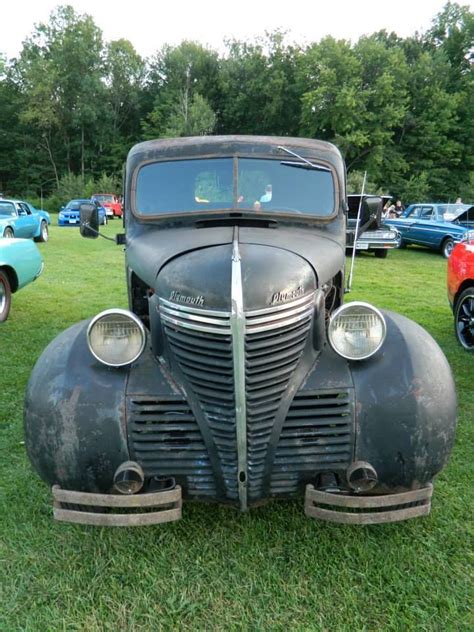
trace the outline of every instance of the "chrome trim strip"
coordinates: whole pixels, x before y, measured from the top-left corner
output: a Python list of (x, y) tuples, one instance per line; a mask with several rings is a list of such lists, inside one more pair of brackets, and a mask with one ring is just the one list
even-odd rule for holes
[(247, 312), (246, 318), (247, 326), (251, 326), (256, 325), (278, 321), (285, 323), (288, 319), (305, 312), (309, 309), (309, 310), (313, 310), (314, 308), (313, 304), (307, 305), (304, 304), (293, 309), (288, 311), (288, 314), (282, 313), (278, 313), (274, 315), (269, 315), (258, 317), (249, 317)]
[(271, 322), (271, 324), (267, 324), (252, 326), (252, 324), (246, 326), (246, 333), (251, 334), (274, 330), (279, 328), (284, 327), (301, 322), (312, 315), (314, 310), (314, 306), (310, 306), (306, 311), (291, 318), (285, 318), (280, 321), (276, 322)]
[(159, 303), (165, 307), (184, 312), (221, 318), (228, 318), (231, 316), (231, 312), (223, 311), (217, 311), (191, 307), (173, 302), (163, 298), (159, 296)]
[(232, 309), (231, 322), (234, 372), (236, 429), (238, 468), (237, 474), (238, 490), (241, 510), (245, 511), (247, 507), (247, 428), (245, 382), (245, 316), (243, 306), (243, 295), (241, 261), (238, 242), (239, 228), (235, 226), (233, 238), (232, 262), (231, 299)]
[(199, 322), (203, 324), (207, 324), (221, 326), (225, 327), (228, 323), (228, 319), (221, 319), (211, 318), (207, 316), (203, 316), (195, 314), (189, 314), (185, 312), (180, 312), (164, 307), (159, 311), (163, 315), (174, 317), (188, 321)]
[(231, 335), (232, 331), (230, 326), (223, 326), (219, 328), (203, 324), (200, 325), (174, 318), (173, 318), (163, 313), (162, 312), (161, 317), (164, 322), (172, 324), (182, 328), (207, 333), (211, 333), (225, 335)]

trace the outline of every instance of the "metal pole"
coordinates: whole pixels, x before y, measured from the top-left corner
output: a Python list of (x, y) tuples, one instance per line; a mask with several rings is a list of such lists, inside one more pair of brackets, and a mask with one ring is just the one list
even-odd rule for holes
[(361, 211), (363, 197), (365, 193), (365, 189), (367, 172), (364, 172), (364, 176), (361, 194), (359, 204), (354, 237), (353, 249), (351, 263), (351, 267), (347, 286), (345, 292), (348, 293), (351, 291), (352, 283), (353, 272), (355, 261), (356, 243), (358, 236), (359, 227)]

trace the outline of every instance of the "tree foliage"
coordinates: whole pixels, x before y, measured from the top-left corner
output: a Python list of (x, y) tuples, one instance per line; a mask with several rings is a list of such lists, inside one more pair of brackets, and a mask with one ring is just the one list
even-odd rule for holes
[(66, 5), (55, 8), (47, 23), (36, 25), (17, 59), (7, 60), (0, 53), (0, 191), (23, 196), (50, 194), (68, 197), (82, 195), (98, 183), (119, 188), (122, 166), (131, 145), (146, 138), (211, 134), (247, 134), (316, 137), (336, 143), (345, 157), (351, 186), (356, 186), (365, 170), (372, 189), (391, 193), (407, 202), (428, 199), (450, 200), (460, 195), (474, 202), (474, 112), (472, 97), (474, 93), (474, 15), (467, 7), (449, 1), (424, 33), (403, 39), (385, 30), (362, 37), (355, 43), (328, 37), (303, 47), (287, 43), (287, 34), (278, 30), (252, 42), (230, 40), (223, 55), (196, 42), (186, 41), (177, 46), (164, 45), (149, 60), (142, 59), (129, 41), (122, 39), (106, 43), (93, 19)]

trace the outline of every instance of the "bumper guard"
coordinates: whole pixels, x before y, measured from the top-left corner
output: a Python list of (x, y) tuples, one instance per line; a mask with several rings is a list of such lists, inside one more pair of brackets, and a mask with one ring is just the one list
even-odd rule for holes
[(157, 524), (175, 521), (181, 518), (182, 512), (182, 495), (180, 486), (176, 486), (174, 490), (128, 495), (89, 493), (61, 489), (58, 485), (52, 487), (53, 499), (53, 513), (55, 520), (99, 526), (139, 526)]
[(310, 517), (327, 521), (349, 524), (377, 524), (401, 521), (416, 517), (428, 515), (431, 508), (431, 498), (433, 490), (432, 483), (421, 489), (400, 493), (372, 496), (343, 495), (343, 494), (325, 492), (316, 490), (313, 485), (307, 485), (305, 496), (305, 514)]

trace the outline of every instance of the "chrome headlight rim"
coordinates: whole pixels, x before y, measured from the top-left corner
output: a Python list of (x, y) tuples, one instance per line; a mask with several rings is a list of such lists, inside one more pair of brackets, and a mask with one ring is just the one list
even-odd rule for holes
[[(88, 326), (86, 335), (88, 347), (94, 358), (104, 365), (114, 368), (118, 368), (128, 366), (137, 360), (142, 354), (145, 348), (147, 339), (146, 330), (141, 320), (131, 311), (119, 308), (113, 308), (102, 311), (94, 317), (93, 317)], [(104, 361), (93, 349), (91, 343), (91, 332), (97, 322), (106, 316), (117, 314), (123, 316), (127, 317), (135, 323), (139, 328), (142, 339), (141, 345), (139, 351), (129, 360), (125, 362), (115, 363)]]
[[(376, 354), (382, 346), (385, 340), (387, 332), (387, 327), (385, 319), (381, 311), (369, 303), (361, 301), (354, 301), (345, 304), (336, 309), (331, 316), (329, 321), (327, 333), (328, 340), (331, 347), (337, 354), (347, 360), (357, 362), (365, 360)], [(377, 315), (382, 325), (382, 334), (379, 344), (367, 354), (355, 357), (342, 353), (333, 343), (331, 333), (331, 329), (334, 322), (338, 315), (347, 310), (354, 307), (362, 307), (372, 311)]]

